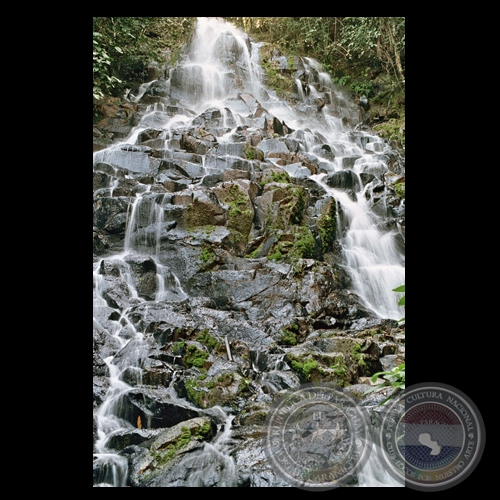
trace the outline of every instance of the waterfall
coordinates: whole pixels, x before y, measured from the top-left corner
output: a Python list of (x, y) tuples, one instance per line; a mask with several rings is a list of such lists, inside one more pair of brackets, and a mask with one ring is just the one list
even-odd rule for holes
[[(261, 68), (255, 58), (255, 53), (250, 49), (242, 32), (231, 24), (220, 19), (208, 18), (199, 18), (196, 27), (195, 35), (185, 60), (182, 65), (174, 69), (171, 79), (172, 94), (195, 111), (201, 112), (210, 107), (223, 108), (222, 103), (231, 95), (235, 96), (242, 90), (234, 85), (234, 76), (240, 81), (246, 91), (258, 98), (261, 90)], [(236, 62), (237, 74), (233, 75), (228, 65)]]
[(398, 253), (395, 241), (396, 231), (383, 231), (379, 228), (380, 222), (379, 218), (369, 210), (364, 191), (359, 194), (355, 200), (346, 192), (331, 188), (322, 181), (326, 174), (312, 177), (330, 194), (338, 200), (342, 207), (347, 219), (344, 223), (347, 228), (345, 237), (341, 241), (345, 257), (345, 267), (352, 276), (354, 289), (366, 307), (379, 317), (400, 320), (404, 315), (404, 309), (397, 305), (398, 297), (392, 290), (405, 283), (405, 270), (403, 256)]
[[(292, 130), (285, 138), (297, 146), (297, 152), (314, 157), (320, 167), (320, 173), (302, 172), (338, 204), (337, 233), (343, 267), (351, 278), (352, 292), (363, 306), (377, 318), (399, 320), (404, 316), (404, 309), (396, 305), (400, 296), (391, 290), (405, 283), (404, 257), (398, 246), (398, 231), (384, 224), (384, 213), (389, 210), (385, 198), (388, 188), (385, 176), (389, 171), (388, 145), (374, 134), (353, 129), (351, 124), (359, 122), (359, 109), (344, 96), (317, 62), (309, 58), (301, 58), (306, 71), (320, 75), (306, 95), (296, 78), (298, 102), (290, 104), (265, 87), (263, 73), (259, 63), (260, 44), (250, 42), (242, 31), (218, 18), (199, 18), (193, 37), (165, 82), (147, 82), (129, 96), (130, 102), (139, 103), (154, 84), (164, 85), (161, 101), (146, 107), (139, 122), (126, 137), (93, 155), (94, 171), (111, 171), (112, 184), (95, 192), (94, 197), (110, 195), (126, 207), (126, 217), (119, 218), (110, 232), (112, 238), (122, 230), (123, 241), (114, 244), (104, 257), (93, 259), (93, 295), (94, 329), (105, 334), (111, 354), (104, 359), (110, 385), (96, 413), (98, 438), (94, 451), (94, 460), (99, 466), (94, 486), (127, 487), (129, 460), (109, 447), (110, 439), (119, 432), (137, 429), (137, 423), (129, 421), (123, 409), (123, 402), (129, 392), (142, 384), (142, 368), (150, 346), (133, 313), (136, 308), (187, 304), (190, 298), (188, 285), (172, 263), (168, 253), (178, 242), (166, 244), (171, 228), (176, 228), (177, 220), (170, 220), (175, 196), (185, 188), (184, 196), (189, 199), (194, 188), (209, 185), (213, 177), (223, 177), (225, 161), (237, 159), (245, 166), (239, 169), (255, 175), (256, 163), (233, 155), (234, 136), (242, 131), (262, 129), (266, 115), (259, 114), (262, 109)], [(186, 464), (192, 472), (183, 486), (237, 486), (238, 470), (233, 455), (233, 415), (230, 408), (218, 408), (216, 417), (219, 423), (217, 435), (189, 454)], [(185, 163), (197, 174), (185, 179), (182, 171), (174, 192), (156, 191), (149, 176), (153, 165), (173, 158), (174, 152), (184, 159), (179, 137), (188, 128), (198, 126), (199, 116), (214, 110), (220, 113), (209, 135), (216, 137), (216, 143), (201, 142), (205, 153), (192, 153), (193, 161)], [(375, 451), (359, 478), (359, 486), (399, 486), (381, 469)], [(155, 148), (140, 145), (139, 136), (152, 127), (159, 133)], [(122, 196), (117, 196), (119, 174), (124, 183), (138, 181), (134, 188), (124, 187)], [(138, 279), (138, 267), (153, 280)], [(314, 100), (320, 97), (328, 102), (322, 109)], [(114, 286), (119, 288), (118, 298), (107, 292)], [(267, 165), (278, 164), (279, 158), (266, 158)], [(300, 179), (299, 172), (289, 168), (290, 177)], [(283, 363), (284, 356), (275, 362), (277, 370)], [(226, 153), (216, 156), (217, 149)]]

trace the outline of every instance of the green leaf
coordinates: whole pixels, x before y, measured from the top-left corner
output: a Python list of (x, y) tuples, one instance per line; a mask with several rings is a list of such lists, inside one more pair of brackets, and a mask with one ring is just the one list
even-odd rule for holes
[(392, 290), (394, 292), (400, 292), (405, 293), (405, 285), (401, 285), (403, 286), (400, 286)]
[(377, 385), (379, 386), (375, 386), (371, 387), (364, 392), (363, 395), (364, 396), (376, 391), (379, 391), (382, 387), (382, 385)]

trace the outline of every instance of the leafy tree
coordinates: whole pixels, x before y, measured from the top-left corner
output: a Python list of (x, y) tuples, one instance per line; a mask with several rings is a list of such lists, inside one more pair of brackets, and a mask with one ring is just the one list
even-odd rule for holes
[(335, 49), (348, 60), (355, 61), (363, 61), (369, 65), (382, 67), (387, 73), (391, 73), (403, 82), (405, 78), (404, 71), (405, 37), (405, 18), (401, 17), (343, 17), (342, 29)]

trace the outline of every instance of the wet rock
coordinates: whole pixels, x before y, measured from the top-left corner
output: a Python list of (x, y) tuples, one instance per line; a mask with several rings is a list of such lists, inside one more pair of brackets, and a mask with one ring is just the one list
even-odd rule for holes
[[(141, 444), (140, 459), (131, 463), (132, 469), (130, 475), (133, 486), (161, 487), (174, 485), (172, 475), (175, 475), (176, 466), (183, 457), (202, 447), (204, 441), (209, 440), (215, 435), (216, 429), (209, 417), (203, 417), (188, 419), (162, 432)], [(183, 473), (190, 475), (186, 468)]]
[(359, 192), (361, 189), (361, 185), (358, 177), (353, 171), (349, 170), (343, 170), (330, 175), (325, 178), (325, 183), (330, 187), (339, 189), (344, 190), (352, 190), (355, 192)]
[(93, 405), (94, 411), (104, 402), (107, 391), (109, 388), (109, 381), (108, 377), (102, 376), (93, 376)]
[(118, 452), (129, 446), (135, 445), (139, 445), (154, 437), (159, 435), (162, 431), (157, 429), (156, 430), (136, 429), (130, 430), (121, 430), (114, 433), (106, 443), (107, 448), (116, 452)]
[(192, 202), (187, 205), (187, 210), (184, 214), (184, 219), (181, 227), (184, 227), (188, 229), (203, 226), (224, 226), (227, 221), (227, 212), (220, 204), (216, 197), (212, 192), (208, 192), (203, 189), (198, 189), (192, 193), (193, 197)]
[(260, 142), (258, 148), (264, 155), (264, 159), (268, 158), (271, 153), (277, 154), (282, 153), (288, 154), (290, 152), (285, 142), (277, 139), (267, 139), (269, 140), (264, 140)]
[(135, 426), (140, 416), (143, 428), (147, 429), (164, 428), (171, 427), (186, 420), (200, 416), (200, 412), (190, 406), (184, 401), (175, 399), (163, 390), (143, 387), (137, 387), (130, 391), (124, 396), (118, 416), (131, 424)]
[(93, 226), (99, 229), (105, 229), (107, 233), (116, 234), (124, 234), (126, 226), (128, 205), (127, 200), (118, 198), (99, 198), (94, 201), (93, 214)]
[(244, 184), (236, 182), (226, 182), (215, 186), (212, 190), (221, 204), (227, 206), (227, 214), (228, 218), (227, 227), (242, 236), (242, 251), (246, 247), (254, 219), (255, 214), (253, 204), (248, 191), (249, 185), (245, 186)]

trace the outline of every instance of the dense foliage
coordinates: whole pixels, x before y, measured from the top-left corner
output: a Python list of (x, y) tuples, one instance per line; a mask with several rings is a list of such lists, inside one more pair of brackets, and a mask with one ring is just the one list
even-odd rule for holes
[(159, 61), (167, 61), (175, 57), (175, 53), (186, 41), (192, 31), (196, 18), (186, 17), (93, 17), (93, 99), (100, 99), (106, 95), (117, 96), (121, 95), (125, 89), (145, 81), (147, 65), (154, 60)]

